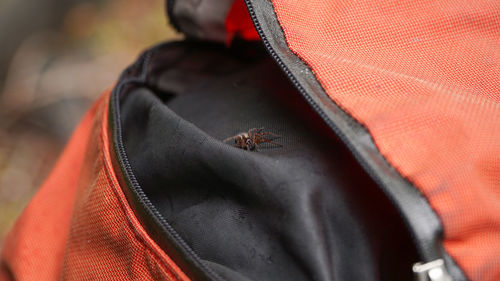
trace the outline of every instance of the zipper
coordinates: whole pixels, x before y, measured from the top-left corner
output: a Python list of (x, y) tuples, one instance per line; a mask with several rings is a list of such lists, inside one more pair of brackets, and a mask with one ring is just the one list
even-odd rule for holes
[[(292, 83), (313, 109), (327, 124), (349, 150), (364, 170), (369, 175), (388, 197), (397, 210), (412, 236), (414, 245), (416, 245), (423, 261), (415, 263), (413, 267), (414, 276), (416, 281), (451, 281), (452, 279), (446, 268), (443, 255), (445, 253), (438, 253), (430, 247), (422, 246), (416, 238), (415, 233), (420, 230), (414, 229), (408, 219), (401, 210), (397, 203), (398, 199), (394, 196), (390, 196), (390, 192), (388, 187), (380, 175), (376, 173), (367, 161), (349, 140), (345, 134), (339, 127), (314, 100), (311, 96), (302, 86), (296, 77), (283, 61), (272, 46), (265, 33), (257, 17), (254, 7), (254, 0), (245, 0), (248, 11), (258, 34), (268, 52), (287, 76)], [(267, 7), (263, 8), (266, 12), (270, 10), (274, 15), (274, 8), (271, 3), (264, 3)], [(418, 204), (425, 204), (431, 207), (422, 195)], [(463, 279), (466, 279), (460, 269), (455, 265), (458, 269), (454, 271)], [(272, 18), (273, 24), (279, 24), (276, 18)], [(439, 257), (436, 259), (431, 257)], [(442, 248), (441, 242), (439, 245)], [(437, 214), (433, 213), (437, 217)]]
[[(180, 247), (183, 254), (189, 259), (188, 263), (193, 264), (201, 273), (193, 277), (197, 280), (207, 280), (224, 281), (225, 279), (220, 276), (209, 267), (204, 264), (201, 259), (189, 246), (167, 221), (149, 199), (140, 186), (134, 174), (126, 153), (123, 141), (121, 129), (119, 104), (120, 94), (125, 86), (136, 83), (140, 84), (146, 82), (146, 68), (154, 50), (170, 43), (164, 43), (156, 46), (148, 51), (140, 57), (136, 63), (125, 70), (122, 74), (118, 81), (121, 81), (114, 89), (111, 95), (110, 109), (115, 109), (110, 111), (110, 120), (115, 128), (112, 138), (116, 144), (111, 147), (116, 147), (115, 153), (119, 156), (117, 160), (127, 176), (128, 181), (139, 202), (138, 202), (150, 216), (156, 219), (158, 224), (166, 233), (169, 236), (168, 239), (175, 241)], [(132, 71), (135, 67), (139, 68), (140, 76), (127, 77), (127, 74)]]
[(452, 281), (452, 280), (447, 271), (442, 258), (434, 261), (426, 263), (418, 263), (414, 264), (413, 269), (414, 274), (415, 278), (415, 281)]

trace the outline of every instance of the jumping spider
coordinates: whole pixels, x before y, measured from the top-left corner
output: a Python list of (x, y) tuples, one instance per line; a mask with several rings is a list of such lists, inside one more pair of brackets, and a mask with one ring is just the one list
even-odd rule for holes
[(258, 151), (259, 144), (263, 143), (267, 143), (275, 145), (281, 147), (281, 145), (273, 142), (273, 140), (282, 137), (270, 132), (265, 132), (263, 128), (251, 128), (247, 133), (243, 132), (236, 135), (232, 137), (228, 138), (223, 141), (225, 143), (232, 141), (235, 146), (242, 149), (252, 151)]

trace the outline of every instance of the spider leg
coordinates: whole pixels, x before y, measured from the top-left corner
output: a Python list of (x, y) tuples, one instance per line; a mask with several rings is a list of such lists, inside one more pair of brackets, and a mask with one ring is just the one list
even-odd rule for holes
[(263, 142), (268, 143), (279, 147), (283, 147), (284, 146), (275, 142), (272, 141), (274, 140), (266, 140)]
[(281, 137), (281, 135), (279, 135), (269, 132), (262, 132), (261, 135), (268, 135), (277, 137)]
[(253, 128), (248, 131), (254, 132), (254, 131), (258, 132), (262, 132), (264, 128), (265, 127), (262, 127), (258, 128)]
[(263, 132), (261, 135), (262, 138), (266, 140), (275, 140), (282, 137), (282, 136), (272, 133), (268, 132)]
[(259, 145), (256, 143), (255, 142), (253, 150), (256, 152), (259, 152)]
[(222, 141), (225, 143), (232, 140), (236, 139), (240, 136), (238, 135), (235, 136), (227, 138), (224, 140)]
[(261, 133), (264, 129), (264, 127), (260, 127), (262, 128), (255, 128), (249, 129), (248, 134), (249, 137), (251, 137), (258, 134), (262, 134)]
[(270, 142), (270, 144), (272, 144), (278, 147), (283, 147), (283, 145), (273, 142)]

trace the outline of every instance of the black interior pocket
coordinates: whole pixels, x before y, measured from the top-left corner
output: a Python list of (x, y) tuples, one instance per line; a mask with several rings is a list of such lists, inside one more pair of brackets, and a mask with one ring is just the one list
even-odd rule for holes
[[(224, 279), (231, 280), (411, 280), (411, 265), (418, 260), (412, 240), (397, 211), (343, 145), (303, 99), (279, 68), (259, 45), (235, 46), (229, 50), (221, 46), (198, 43), (172, 50), (167, 46), (156, 49), (148, 63), (145, 82), (127, 88), (120, 97), (121, 132), (126, 153), (137, 182), (158, 211), (204, 263)], [(253, 128), (261, 128), (280, 136), (276, 141), (279, 145), (262, 145), (258, 151), (248, 151), (222, 142), (227, 138)]]

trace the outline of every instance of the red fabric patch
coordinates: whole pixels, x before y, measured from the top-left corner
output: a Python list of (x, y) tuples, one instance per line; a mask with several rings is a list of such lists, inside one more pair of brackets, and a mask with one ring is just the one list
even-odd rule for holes
[(243, 0), (235, 0), (232, 5), (227, 15), (225, 24), (226, 30), (226, 44), (230, 45), (235, 36), (239, 36), (244, 39), (250, 41), (256, 40), (260, 40), (259, 36), (255, 28), (245, 4)]

